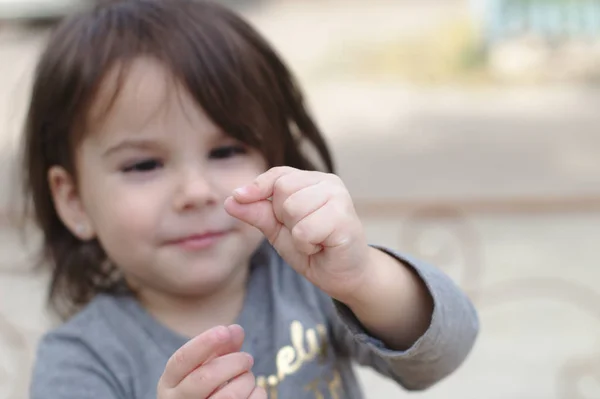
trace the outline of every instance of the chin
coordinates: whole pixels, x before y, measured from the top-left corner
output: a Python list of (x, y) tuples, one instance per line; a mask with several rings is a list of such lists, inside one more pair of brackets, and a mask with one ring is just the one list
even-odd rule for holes
[(237, 280), (242, 279), (246, 276), (241, 275), (241, 270), (232, 269), (228, 270), (225, 270), (217, 268), (204, 268), (197, 268), (194, 274), (186, 274), (181, 276), (178, 280), (177, 284), (179, 292), (194, 295), (210, 293), (226, 287), (231, 284), (236, 284)]

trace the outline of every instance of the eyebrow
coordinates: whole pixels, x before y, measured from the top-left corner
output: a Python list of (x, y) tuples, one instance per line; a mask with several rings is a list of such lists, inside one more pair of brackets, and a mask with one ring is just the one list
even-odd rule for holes
[(156, 141), (147, 139), (134, 139), (128, 138), (118, 142), (117, 144), (111, 146), (103, 152), (102, 156), (106, 158), (116, 153), (127, 149), (148, 150), (157, 148), (157, 144)]

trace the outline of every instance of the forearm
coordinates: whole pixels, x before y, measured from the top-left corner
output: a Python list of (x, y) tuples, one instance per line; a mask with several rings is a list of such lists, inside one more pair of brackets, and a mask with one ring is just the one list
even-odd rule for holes
[(430, 295), (427, 288), (420, 278), (411, 268), (400, 261), (380, 250), (370, 247), (368, 272), (360, 289), (356, 290), (350, 297), (341, 301), (350, 308), (357, 318), (368, 332), (385, 343), (390, 349), (402, 351), (411, 347), (426, 331), (430, 324), (433, 311), (433, 300)]

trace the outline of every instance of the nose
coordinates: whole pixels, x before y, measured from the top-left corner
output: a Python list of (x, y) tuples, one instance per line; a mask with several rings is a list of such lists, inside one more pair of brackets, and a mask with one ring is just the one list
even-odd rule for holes
[(218, 199), (217, 191), (209, 176), (196, 168), (188, 168), (187, 170), (179, 172), (178, 181), (176, 192), (174, 199), (174, 209), (179, 212), (189, 210), (201, 208), (207, 206), (216, 204)]

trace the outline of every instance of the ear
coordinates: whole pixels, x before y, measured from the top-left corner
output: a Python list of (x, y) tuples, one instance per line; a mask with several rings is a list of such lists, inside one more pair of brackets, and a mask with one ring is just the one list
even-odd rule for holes
[(90, 240), (95, 238), (95, 232), (91, 220), (85, 211), (83, 204), (77, 190), (75, 182), (71, 175), (62, 167), (58, 166), (53, 166), (48, 173), (48, 180), (55, 208), (59, 217), (65, 226), (77, 237), (82, 240)]

